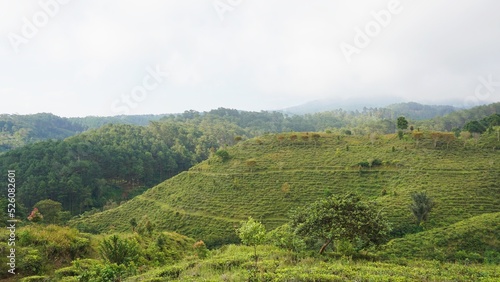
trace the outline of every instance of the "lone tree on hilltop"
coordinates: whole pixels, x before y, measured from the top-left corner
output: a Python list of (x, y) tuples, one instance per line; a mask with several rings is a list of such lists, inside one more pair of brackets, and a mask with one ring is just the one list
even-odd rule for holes
[(352, 193), (342, 196), (333, 196), (320, 200), (300, 209), (296, 210), (292, 213), (291, 224), (297, 234), (305, 237), (309, 237), (323, 240), (323, 244), (319, 251), (321, 255), (331, 243), (338, 240), (346, 240), (352, 243), (356, 241), (362, 242), (362, 248), (372, 244), (379, 244), (385, 241), (390, 230), (387, 222), (373, 204), (363, 202), (359, 196)]
[(427, 221), (428, 218), (431, 211), (435, 205), (435, 204), (432, 198), (427, 195), (426, 192), (414, 192), (410, 195), (413, 201), (410, 205), (410, 209), (415, 217), (417, 222), (417, 225), (419, 225), (423, 222)]
[(401, 116), (402, 117), (398, 117), (397, 122), (397, 128), (401, 130), (406, 130), (408, 127), (408, 122), (405, 117)]

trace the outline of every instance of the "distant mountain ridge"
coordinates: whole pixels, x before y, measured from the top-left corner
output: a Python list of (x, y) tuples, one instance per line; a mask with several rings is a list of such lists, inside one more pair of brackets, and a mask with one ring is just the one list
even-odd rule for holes
[[(394, 133), (396, 117), (404, 116), (408, 119), (414, 121), (415, 125), (434, 130), (450, 130), (461, 127), (469, 120), (479, 120), (499, 111), (499, 103), (480, 106), (465, 110), (449, 105), (427, 105), (411, 102), (392, 104), (382, 107), (373, 107), (361, 106), (362, 101), (351, 100), (341, 109), (337, 108), (343, 104), (335, 104), (336, 111), (333, 105), (320, 101), (314, 102), (309, 106), (321, 106), (325, 111), (313, 113), (296, 114), (290, 111), (291, 108), (280, 111), (266, 111), (256, 112), (222, 108), (217, 109), (206, 112), (188, 111), (178, 114), (142, 115), (100, 117), (93, 116), (74, 118), (61, 117), (48, 113), (44, 113), (29, 115), (0, 115), (0, 153), (35, 142), (45, 140), (60, 140), (77, 134), (90, 129), (96, 129), (108, 124), (121, 124), (145, 126), (151, 122), (170, 119), (187, 121), (204, 115), (219, 116), (232, 123), (236, 122), (238, 126), (250, 129), (255, 136), (266, 132), (297, 131), (318, 131), (338, 129), (346, 129), (351, 130), (356, 127), (370, 128), (381, 133)], [(365, 134), (364, 130), (358, 130), (357, 134)]]

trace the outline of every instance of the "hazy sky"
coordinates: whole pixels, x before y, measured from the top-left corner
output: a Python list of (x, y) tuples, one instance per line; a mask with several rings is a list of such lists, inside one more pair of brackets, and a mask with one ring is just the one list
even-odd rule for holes
[(20, 113), (50, 112), (63, 116), (176, 113), (191, 109), (203, 111), (219, 107), (227, 107), (245, 110), (272, 110), (296, 105), (310, 100), (332, 98), (345, 100), (354, 97), (400, 97), (405, 101), (436, 103), (452, 99), (459, 105), (500, 101), (500, 0), (462, 0), (422, 1), (284, 0), (280, 1), (252, 0), (144, 0), (140, 1), (116, 0), (0, 0), (0, 113)]

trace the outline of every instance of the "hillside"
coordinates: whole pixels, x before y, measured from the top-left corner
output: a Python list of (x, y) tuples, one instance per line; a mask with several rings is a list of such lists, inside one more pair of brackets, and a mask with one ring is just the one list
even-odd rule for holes
[(2, 152), (17, 148), (36, 141), (50, 139), (63, 139), (84, 131), (87, 127), (74, 123), (68, 119), (59, 117), (48, 113), (39, 113), (41, 114), (25, 115), (10, 115), (4, 114), (0, 115), (0, 152)]
[[(477, 215), (500, 211), (500, 188), (498, 184), (500, 151), (492, 149), (500, 145), (496, 139), (486, 135), (476, 143), (473, 139), (452, 141), (448, 146), (442, 142), (437, 142), (436, 147), (427, 132), (418, 145), (408, 136), (400, 140), (394, 135), (370, 136), (344, 136), (329, 134), (286, 133), (281, 135), (267, 135), (249, 140), (228, 148), (229, 159), (225, 161), (216, 155), (207, 160), (149, 190), (117, 208), (73, 221), (72, 225), (84, 231), (105, 232), (111, 225), (118, 230), (127, 231), (129, 219), (133, 217), (139, 220), (146, 214), (160, 229), (171, 230), (204, 241), (211, 246), (237, 241), (234, 228), (240, 221), (250, 216), (260, 220), (269, 228), (273, 228), (285, 222), (290, 209), (309, 203), (328, 195), (354, 191), (378, 203), (393, 225), (395, 235), (415, 226), (412, 216), (408, 208), (411, 192), (424, 190), (438, 203), (426, 225), (427, 229), (446, 226)], [(373, 167), (361, 167), (367, 164)]]
[[(427, 259), (460, 261), (464, 260), (478, 262), (496, 262), (500, 261), (500, 213), (489, 213), (467, 219), (451, 225), (415, 234), (411, 234), (403, 238), (394, 239), (386, 245), (384, 251), (386, 255), (396, 258), (421, 259)], [(488, 261), (484, 261), (484, 256)]]

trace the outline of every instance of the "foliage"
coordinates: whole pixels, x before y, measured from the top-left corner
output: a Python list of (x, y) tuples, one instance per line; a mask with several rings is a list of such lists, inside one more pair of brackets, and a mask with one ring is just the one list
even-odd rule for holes
[(307, 207), (296, 210), (292, 215), (292, 226), (295, 230), (295, 232), (303, 236), (316, 238), (324, 242), (320, 250), (321, 255), (330, 243), (343, 239), (353, 243), (356, 241), (362, 241), (362, 247), (366, 247), (370, 244), (380, 244), (385, 241), (390, 230), (388, 224), (379, 211), (377, 211), (374, 205), (363, 202), (359, 196), (352, 193), (342, 196), (333, 196), (313, 203)]
[(193, 245), (193, 249), (194, 249), (196, 254), (198, 257), (199, 258), (203, 258), (207, 257), (209, 251), (208, 250), (205, 244), (201, 239), (200, 241), (198, 241)]
[(410, 209), (412, 213), (416, 219), (417, 225), (419, 225), (423, 222), (427, 221), (430, 213), (434, 207), (435, 203), (432, 197), (428, 196), (425, 191), (421, 192), (415, 192), (411, 193), (412, 202), (410, 205)]
[(87, 282), (114, 282), (123, 281), (123, 278), (135, 274), (135, 270), (133, 266), (128, 267), (122, 264), (110, 263), (107, 262), (103, 263), (99, 261), (91, 260), (87, 260), (83, 262), (78, 260), (74, 262), (74, 268), (76, 273), (78, 273), (77, 277), (78, 281)]
[(30, 221), (36, 223), (42, 221), (44, 217), (43, 216), (39, 210), (35, 207), (27, 218)]
[(406, 130), (408, 127), (408, 122), (405, 117), (401, 116), (399, 118), (398, 116), (397, 123), (397, 128), (401, 130)]
[(140, 252), (138, 244), (135, 240), (127, 238), (123, 239), (115, 235), (110, 236), (110, 237), (103, 239), (99, 246), (99, 252), (102, 258), (107, 261), (113, 264), (123, 265), (129, 265), (130, 263), (137, 262), (138, 257)]
[(230, 157), (229, 153), (225, 150), (221, 150), (223, 149), (216, 151), (216, 155), (224, 162), (230, 159)]
[[(483, 134), (477, 146), (463, 148), (462, 140), (451, 142), (448, 149), (443, 146), (434, 147), (428, 131), (422, 131), (424, 135), (417, 148), (411, 145), (413, 140), (399, 141), (395, 134), (380, 135), (380, 142), (371, 146), (368, 136), (344, 136), (322, 133), (320, 145), (296, 143), (290, 141), (289, 136), (297, 133), (281, 133), (285, 137), (282, 142), (273, 134), (260, 137), (263, 145), (256, 145), (253, 138), (226, 149), (232, 156), (228, 162), (222, 163), (215, 156), (172, 178), (114, 209), (72, 220), (70, 224), (91, 232), (105, 232), (113, 228), (120, 232), (130, 232), (130, 217), (139, 219), (147, 215), (157, 230), (172, 230), (203, 241), (210, 248), (239, 241), (233, 227), (249, 216), (260, 220), (270, 230), (286, 223), (289, 210), (308, 205), (325, 196), (325, 190), (331, 195), (340, 195), (354, 191), (364, 198), (377, 201), (396, 232), (394, 236), (402, 236), (407, 232), (404, 227), (414, 218), (408, 207), (411, 202), (410, 192), (426, 190), (439, 204), (432, 210), (432, 218), (425, 225), (426, 229), (445, 226), (480, 214), (500, 211), (500, 188), (497, 184), (500, 173), (496, 166), (499, 158), (500, 150), (492, 150), (493, 146), (499, 146), (494, 135)], [(360, 160), (382, 160), (383, 165), (360, 171), (357, 166)], [(245, 162), (251, 158), (257, 162), (256, 168), (251, 171)], [(290, 193), (284, 196), (283, 183), (289, 183)], [(380, 194), (383, 189), (387, 191), (386, 195)]]
[(37, 202), (34, 206), (34, 207), (38, 209), (41, 214), (43, 214), (43, 220), (45, 223), (52, 224), (59, 224), (61, 221), (63, 215), (62, 204), (58, 202), (48, 199)]
[(292, 227), (288, 223), (278, 227), (271, 231), (267, 235), (267, 242), (277, 247), (288, 250), (294, 252), (298, 252), (302, 251), (306, 249), (306, 245), (303, 239), (298, 236), (294, 231)]
[(48, 139), (63, 139), (84, 131), (86, 127), (75, 123), (66, 118), (62, 118), (49, 113), (38, 113), (40, 114), (26, 115), (12, 115), (4, 114), (0, 115), (0, 152), (6, 151), (21, 147), (27, 144)]
[(258, 245), (263, 243), (265, 239), (266, 233), (265, 227), (260, 222), (256, 221), (250, 216), (246, 222), (242, 222), (240, 228), (236, 231), (243, 244), (256, 247)]

